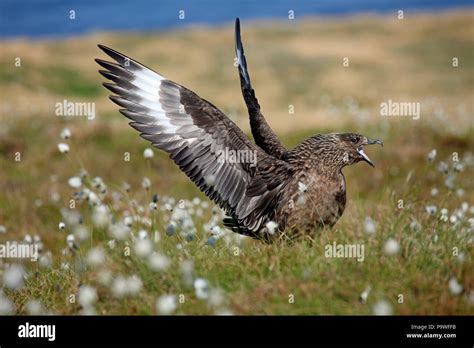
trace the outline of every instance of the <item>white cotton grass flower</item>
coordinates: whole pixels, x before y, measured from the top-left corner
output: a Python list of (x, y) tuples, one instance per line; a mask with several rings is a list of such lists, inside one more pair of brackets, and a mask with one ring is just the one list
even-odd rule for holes
[(394, 314), (393, 313), (393, 308), (391, 304), (386, 300), (379, 300), (378, 302), (373, 305), (372, 310), (374, 315), (382, 316), (386, 316)]
[(114, 238), (118, 240), (125, 240), (130, 234), (130, 228), (124, 223), (119, 222), (117, 223), (109, 226), (109, 234)]
[(445, 222), (448, 221), (448, 209), (444, 208), (442, 210), (441, 208), (440, 214), (441, 212), (440, 220)]
[(144, 190), (149, 190), (149, 189), (151, 186), (151, 182), (149, 178), (148, 177), (144, 177), (142, 180), (141, 184), (142, 188), (146, 189)]
[(415, 232), (420, 231), (421, 229), (421, 224), (415, 219), (411, 221), (410, 225), (410, 229)]
[(225, 297), (224, 293), (221, 289), (217, 288), (212, 288), (209, 292), (208, 300), (208, 304), (210, 307), (217, 308), (223, 305), (225, 301)]
[(100, 270), (99, 270), (97, 274), (97, 276), (99, 283), (105, 286), (111, 285), (110, 284), (112, 280), (112, 272), (108, 269), (104, 268)]
[(437, 196), (439, 192), (439, 190), (435, 187), (433, 187), (430, 192), (431, 194), (431, 196)]
[(98, 298), (96, 289), (93, 287), (88, 285), (84, 285), (79, 288), (78, 295), (78, 302), (84, 307), (89, 307), (93, 305), (97, 300)]
[(389, 238), (384, 245), (383, 252), (384, 250), (385, 255), (390, 256), (392, 256), (398, 254), (400, 250), (400, 245), (397, 240), (393, 239), (394, 238)]
[(82, 179), (78, 176), (73, 176), (68, 179), (68, 185), (71, 187), (76, 189), (81, 187), (82, 185)]
[(367, 216), (364, 221), (364, 232), (369, 235), (372, 235), (376, 233), (377, 228), (376, 224), (372, 218)]
[(160, 232), (159, 232), (155, 230), (153, 234), (153, 241), (154, 243), (158, 243), (161, 239), (161, 235)]
[(38, 253), (42, 253), (44, 250), (44, 246), (42, 242), (35, 242), (34, 245), (35, 243)]
[(437, 150), (435, 149), (434, 149), (430, 151), (427, 157), (429, 162), (433, 162), (436, 158), (437, 154)]
[(453, 166), (454, 173), (455, 172), (463, 172), (465, 168), (465, 165), (463, 163), (459, 162), (455, 162)]
[(82, 225), (79, 225), (75, 227), (74, 226), (73, 233), (76, 239), (80, 242), (82, 242), (88, 240), (90, 236), (90, 234), (89, 230), (86, 226)]
[(208, 299), (209, 295), (209, 286), (208, 281), (202, 278), (197, 278), (194, 282), (195, 293), (197, 298), (200, 299), (204, 300)]
[(449, 165), (446, 163), (442, 161), (438, 163), (437, 170), (442, 173), (447, 174), (449, 170)]
[(90, 205), (93, 206), (99, 206), (101, 202), (99, 197), (95, 192), (91, 191), (89, 191), (88, 194), (87, 199)]
[(58, 225), (59, 230), (63, 230), (67, 227), (66, 226), (64, 222), (60, 222)]
[(166, 256), (157, 252), (153, 252), (148, 258), (148, 263), (150, 268), (155, 271), (166, 271), (170, 265), (171, 262), (169, 258)]
[(156, 309), (157, 313), (164, 315), (168, 315), (172, 314), (176, 311), (177, 305), (177, 297), (174, 295), (162, 295), (157, 299), (156, 304)]
[(101, 228), (108, 226), (111, 220), (111, 217), (109, 209), (106, 205), (99, 205), (94, 207), (92, 215), (92, 221), (95, 226)]
[(456, 224), (458, 221), (458, 216), (454, 215), (451, 215), (449, 219), (449, 220), (452, 224)]
[(463, 289), (463, 287), (458, 281), (455, 277), (449, 278), (448, 287), (451, 294), (456, 296), (462, 293)]
[(52, 202), (57, 203), (60, 201), (61, 197), (59, 193), (55, 191), (54, 191), (50, 193), (50, 198)]
[(136, 275), (131, 275), (133, 276), (128, 277), (127, 282), (127, 290), (128, 294), (133, 295), (134, 295), (138, 294), (141, 290), (143, 286), (143, 282), (142, 282), (141, 278)]
[(15, 314), (15, 307), (12, 301), (0, 293), (0, 315), (11, 315)]
[(278, 227), (278, 223), (277, 223), (273, 221), (270, 221), (265, 224), (265, 225), (267, 232), (271, 235), (273, 235), (276, 231)]
[(68, 153), (70, 150), (70, 148), (68, 144), (64, 143), (60, 143), (56, 146), (58, 146), (58, 149), (60, 153)]
[(39, 300), (29, 300), (26, 304), (25, 306), (25, 310), (28, 315), (42, 315), (46, 314), (46, 310), (44, 308), (42, 304)]
[(127, 192), (130, 192), (131, 190), (131, 185), (129, 183), (125, 182), (123, 182), (122, 185), (123, 190)]
[(66, 128), (62, 129), (62, 130), (60, 134), (60, 137), (65, 140), (69, 139), (72, 135), (71, 131), (67, 128)]
[(94, 247), (89, 250), (86, 256), (86, 261), (89, 266), (93, 268), (102, 265), (105, 261), (106, 257), (104, 252), (102, 248), (100, 247)]
[[(224, 228), (223, 230), (220, 226), (217, 225), (215, 225), (210, 228), (212, 234), (216, 237), (221, 237), (226, 233)], [(274, 224), (270, 224), (268, 227), (272, 228)], [(275, 229), (277, 227), (276, 225)]]
[(101, 186), (105, 186), (105, 185), (102, 178), (98, 176), (97, 176), (93, 178), (92, 178), (91, 182), (92, 186), (96, 188), (100, 188)]
[(152, 149), (150, 148), (146, 148), (143, 153), (144, 158), (146, 159), (150, 159), (154, 157), (154, 153)]
[(52, 267), (53, 263), (53, 257), (51, 252), (49, 251), (45, 253), (44, 253), (39, 256), (38, 263), (40, 267), (44, 269), (48, 269)]
[(4, 225), (0, 225), (0, 234), (5, 234), (7, 231), (6, 227)]
[(73, 234), (69, 234), (66, 239), (67, 244), (70, 248), (74, 248), (76, 247), (75, 240), (75, 236)]
[(138, 240), (137, 240), (134, 246), (134, 250), (136, 255), (141, 258), (144, 258), (148, 256), (152, 253), (153, 249), (153, 247), (152, 242), (148, 239), (140, 239)]
[(107, 243), (107, 244), (110, 250), (111, 249), (115, 249), (116, 245), (116, 240), (114, 239), (110, 240)]
[(172, 236), (176, 234), (177, 229), (177, 225), (175, 221), (171, 221), (167, 226), (165, 231), (168, 236)]
[(451, 175), (450, 173), (445, 179), (444, 183), (447, 188), (453, 190), (455, 186), (455, 184), (454, 182), (456, 178), (455, 175)]
[(112, 281), (111, 288), (112, 294), (116, 297), (120, 298), (126, 295), (127, 295), (128, 286), (127, 281), (127, 279), (123, 276), (118, 276)]
[(138, 294), (141, 290), (143, 286), (143, 282), (142, 282), (141, 278), (136, 275), (132, 275), (127, 277), (119, 275), (112, 282), (111, 286), (111, 290), (114, 296), (119, 298), (121, 297), (134, 295)]
[(133, 223), (133, 217), (129, 216), (125, 216), (127, 217), (124, 217), (123, 223), (128, 227), (132, 227)]
[(425, 207), (425, 211), (430, 215), (434, 215), (436, 213), (437, 209), (437, 207), (433, 205), (429, 205)]
[(182, 275), (182, 279), (184, 284), (187, 286), (192, 286), (193, 284), (194, 270), (194, 265), (192, 261), (190, 260), (183, 260), (180, 265), (180, 271)]
[(24, 282), (25, 271), (23, 267), (21, 265), (17, 264), (13, 264), (5, 270), (3, 274), (3, 285), (7, 288), (15, 290), (20, 288), (23, 286)]
[(84, 179), (88, 177), (89, 175), (87, 171), (88, 170), (86, 170), (83, 168), (81, 168), (78, 175), (80, 175), (78, 176), (82, 178), (80, 179)]
[(138, 239), (142, 240), (145, 239), (149, 239), (148, 234), (148, 232), (146, 230), (142, 229), (138, 232)]
[(359, 298), (362, 303), (367, 303), (368, 297), (370, 293), (371, 289), (371, 287), (369, 286), (365, 288), (362, 293), (361, 293)]
[(78, 211), (71, 209), (65, 208), (61, 208), (60, 211), (61, 215), (63, 218), (63, 222), (67, 225), (74, 226), (78, 225), (82, 223), (82, 219), (81, 215)]

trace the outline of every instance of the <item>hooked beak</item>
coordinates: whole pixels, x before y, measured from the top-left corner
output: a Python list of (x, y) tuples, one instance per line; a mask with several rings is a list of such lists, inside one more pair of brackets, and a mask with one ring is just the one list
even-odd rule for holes
[(364, 149), (363, 150), (364, 145), (369, 145), (378, 144), (382, 146), (383, 148), (383, 143), (381, 140), (375, 139), (366, 138), (364, 142), (358, 147), (357, 151), (361, 157), (363, 161), (367, 162), (367, 163), (373, 167), (375, 167), (374, 163), (371, 161), (369, 157), (365, 154)]

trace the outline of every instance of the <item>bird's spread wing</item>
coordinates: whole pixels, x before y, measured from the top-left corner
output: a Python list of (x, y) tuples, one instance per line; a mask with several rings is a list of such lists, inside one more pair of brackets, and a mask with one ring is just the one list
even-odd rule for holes
[(249, 112), (251, 130), (256, 143), (260, 147), (269, 154), (277, 158), (281, 158), (287, 151), (280, 141), (269, 126), (260, 110), (260, 106), (253, 90), (250, 79), (240, 33), (240, 22), (237, 17), (235, 24), (235, 45), (236, 57), (240, 79), (242, 93)]
[(104, 83), (104, 86), (115, 94), (109, 98), (121, 107), (120, 112), (133, 121), (129, 124), (140, 132), (141, 136), (149, 141), (156, 147), (169, 153), (171, 158), (180, 168), (207, 196), (218, 204), (239, 224), (241, 233), (252, 235), (259, 231), (265, 222), (272, 218), (272, 207), (286, 181), (290, 168), (288, 164), (268, 155), (251, 142), (245, 134), (227, 117), (217, 108), (188, 89), (164, 77), (141, 64), (112, 49), (99, 45), (102, 50), (117, 62), (112, 63), (96, 58), (96, 62), (107, 70), (100, 70), (101, 74), (115, 83)]

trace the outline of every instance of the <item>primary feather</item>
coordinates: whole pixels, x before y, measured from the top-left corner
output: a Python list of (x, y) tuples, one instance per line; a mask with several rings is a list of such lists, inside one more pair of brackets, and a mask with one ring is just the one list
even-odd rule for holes
[[(290, 170), (290, 166), (269, 156), (257, 146), (226, 116), (217, 108), (188, 89), (168, 79), (126, 56), (105, 46), (99, 45), (102, 50), (117, 62), (112, 63), (97, 59), (97, 63), (108, 70), (99, 72), (115, 83), (104, 83), (104, 86), (115, 94), (109, 98), (123, 108), (119, 111), (131, 120), (130, 125), (140, 132), (141, 136), (149, 141), (156, 147), (169, 153), (170, 157), (191, 180), (211, 199), (228, 212), (233, 221), (237, 221), (239, 232), (249, 235), (256, 234), (272, 216), (271, 206), (283, 184), (285, 176)], [(224, 160), (225, 150), (252, 152), (256, 157), (256, 166), (246, 162), (232, 162)], [(209, 176), (215, 178), (212, 186), (207, 183)]]

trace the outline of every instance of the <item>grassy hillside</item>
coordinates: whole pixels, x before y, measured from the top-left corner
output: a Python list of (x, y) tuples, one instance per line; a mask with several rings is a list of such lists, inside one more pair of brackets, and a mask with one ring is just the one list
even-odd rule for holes
[[(0, 243), (37, 236), (44, 248), (38, 263), (23, 262), (21, 268), (10, 268), (12, 260), (0, 259), (0, 281), (4, 287), (0, 300), (1, 313), (132, 314), (176, 313), (181, 314), (361, 314), (382, 313), (405, 314), (472, 314), (474, 304), (473, 243), (474, 219), (474, 168), (473, 105), (474, 53), (472, 12), (410, 16), (401, 21), (390, 17), (357, 17), (329, 20), (307, 18), (303, 22), (243, 23), (243, 38), (253, 84), (267, 120), (290, 148), (316, 132), (352, 131), (384, 140), (384, 149), (371, 148), (367, 151), (376, 164), (374, 169), (362, 163), (345, 169), (349, 205), (334, 229), (320, 232), (314, 240), (268, 245), (222, 232), (220, 221), (222, 215), (161, 152), (157, 151), (152, 159), (144, 159), (143, 152), (149, 144), (137, 136), (107, 97), (94, 57), (103, 57), (95, 45), (101, 43), (122, 51), (210, 100), (248, 131), (248, 122), (233, 61), (232, 28), (196, 28), (166, 33), (99, 34), (60, 41), (5, 41), (0, 43), (0, 227)], [(387, 100), (420, 102), (421, 118), (380, 116), (379, 104)], [(55, 104), (64, 100), (96, 103), (96, 118), (55, 116)], [(325, 246), (334, 243), (364, 245), (365, 260), (325, 257)], [(69, 186), (69, 178), (82, 175), (80, 188)], [(100, 202), (82, 200), (86, 187)], [(129, 229), (116, 229), (129, 216), (133, 220)], [(70, 153), (59, 153), (57, 143), (68, 143)], [(59, 135), (66, 126), (73, 137), (64, 141)], [(169, 221), (182, 221), (174, 235)], [(152, 181), (149, 190), (143, 187), (144, 176)], [(436, 148), (437, 157), (430, 162), (427, 157)], [(151, 204), (155, 194), (160, 195), (155, 209)], [(343, 57), (349, 57), (349, 67), (343, 67)], [(459, 59), (459, 67), (452, 66), (453, 56)], [(15, 58), (20, 58), (21, 66), (15, 67)]]

